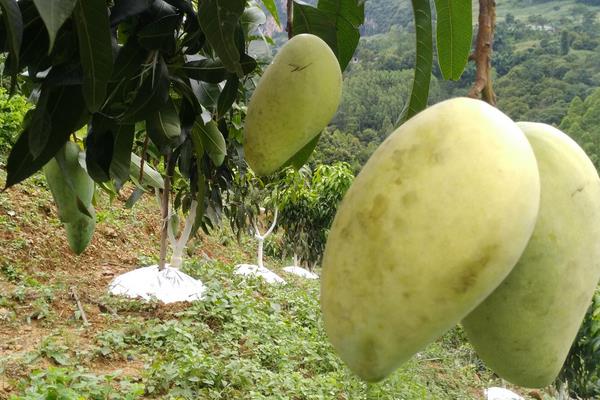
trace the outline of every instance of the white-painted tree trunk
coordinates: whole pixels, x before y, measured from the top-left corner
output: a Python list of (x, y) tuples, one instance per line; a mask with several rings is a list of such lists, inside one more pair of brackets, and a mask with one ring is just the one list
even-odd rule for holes
[[(183, 253), (186, 245), (189, 239), (196, 216), (198, 203), (194, 200), (190, 205), (190, 209), (186, 218), (183, 230), (179, 238), (176, 239), (172, 224), (168, 222), (168, 237), (172, 250), (172, 254), (169, 265), (174, 268), (180, 268), (183, 261)], [(169, 212), (169, 222), (171, 218), (171, 212)]]
[(258, 267), (264, 267), (263, 260), (263, 253), (264, 241), (273, 231), (277, 221), (278, 215), (278, 210), (276, 207), (273, 220), (271, 225), (267, 231), (263, 234), (261, 234), (256, 223), (256, 220), (253, 221), (253, 225), (255, 234), (255, 238), (258, 240), (257, 263)]

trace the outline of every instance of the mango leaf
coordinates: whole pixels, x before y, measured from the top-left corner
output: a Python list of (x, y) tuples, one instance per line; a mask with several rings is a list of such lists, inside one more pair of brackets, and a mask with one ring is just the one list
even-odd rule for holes
[(29, 146), (29, 135), (41, 134), (28, 127), (23, 131), (12, 148), (7, 161), (7, 175), (5, 188), (11, 187), (29, 177), (45, 165), (67, 141), (70, 135), (81, 127), (85, 120), (85, 103), (82, 95), (81, 86), (74, 85), (58, 87), (49, 92), (47, 111), (51, 121), (51, 131), (46, 145), (41, 153), (36, 157), (32, 156)]
[(114, 145), (115, 139), (113, 135), (116, 133), (116, 124), (111, 119), (107, 118), (100, 114), (95, 114), (92, 119), (85, 142), (86, 151), (85, 152), (87, 171), (90, 177), (95, 181), (100, 183), (105, 182), (110, 180), (110, 167), (113, 155)]
[(109, 170), (111, 178), (115, 181), (117, 188), (120, 188), (128, 178), (129, 176), (131, 157), (131, 151), (134, 139), (134, 124), (120, 124), (116, 126), (116, 132), (112, 134), (114, 137), (114, 144), (112, 158)]
[(163, 106), (168, 99), (168, 92), (170, 83), (167, 66), (163, 59), (159, 56), (153, 66), (153, 70), (148, 72), (141, 86), (138, 90), (128, 109), (123, 117), (123, 121), (134, 122), (148, 118), (150, 114), (156, 111)]
[(298, 171), (308, 160), (316, 147), (321, 136), (321, 133), (320, 133), (308, 143), (288, 160), (284, 165), (282, 169), (287, 166), (291, 166)]
[(49, 38), (49, 51), (52, 50), (57, 33), (64, 23), (71, 15), (78, 0), (55, 0), (51, 1), (45, 0), (33, 0), (34, 3), (47, 29)]
[(223, 64), (227, 70), (238, 75), (238, 77), (243, 77), (243, 72), (240, 63), (240, 53), (236, 45), (235, 38), (235, 30), (244, 11), (246, 0), (199, 0), (198, 9), (199, 20), (201, 28), (211, 46), (219, 57)]
[(115, 0), (114, 5), (111, 9), (110, 18), (111, 26), (115, 26), (129, 17), (140, 13), (147, 10), (150, 7), (154, 0)]
[(0, 10), (7, 36), (7, 42), (10, 58), (9, 70), (13, 77), (13, 82), (15, 82), (19, 67), (19, 55), (20, 54), (24, 28), (22, 15), (16, 0), (0, 0)]
[(188, 62), (183, 65), (182, 69), (188, 78), (202, 81), (210, 83), (219, 83), (226, 79), (227, 71), (223, 64), (220, 60), (203, 59), (195, 61)]
[(31, 154), (34, 158), (39, 156), (43, 151), (47, 144), (51, 131), (52, 124), (51, 119), (46, 110), (47, 96), (42, 95), (38, 101), (36, 108), (27, 114), (32, 117), (27, 122), (27, 126), (32, 130), (30, 131), (38, 133), (35, 135), (29, 135), (29, 149)]
[(157, 110), (147, 119), (146, 124), (147, 133), (154, 144), (158, 147), (162, 154), (166, 154), (173, 143), (173, 139), (177, 138), (181, 133), (181, 127), (178, 112), (171, 98), (161, 108)]
[(438, 60), (443, 77), (448, 80), (458, 80), (462, 74), (467, 63), (471, 47), (472, 35), (472, 7), (471, 0), (435, 0), (437, 23), (436, 31), (437, 43)]
[(74, 11), (74, 15), (79, 43), (80, 57), (84, 73), (83, 92), (88, 109), (92, 112), (98, 111), (102, 106), (106, 98), (108, 83), (111, 77), (113, 66), (111, 35), (108, 14), (105, 0), (87, 0), (79, 1)]
[(219, 166), (222, 164), (227, 153), (225, 140), (215, 121), (210, 121), (206, 124), (202, 123), (201, 119), (197, 119), (191, 132), (192, 135), (195, 135), (200, 138), (204, 150), (215, 166)]
[(413, 11), (416, 31), (416, 62), (413, 82), (410, 96), (400, 117), (398, 122), (402, 123), (426, 108), (429, 94), (429, 89), (431, 77), (433, 60), (432, 31), (432, 21), (431, 8), (429, 0), (412, 0)]
[(239, 80), (236, 76), (231, 76), (227, 81), (223, 89), (219, 95), (217, 103), (217, 118), (219, 119), (224, 116), (226, 112), (230, 109), (237, 96), (238, 92)]
[(173, 6), (187, 14), (193, 17), (195, 17), (195, 12), (192, 5), (190, 0), (163, 0), (165, 1), (169, 4)]
[(298, 2), (294, 2), (293, 34), (310, 33), (320, 37), (330, 46), (338, 59), (341, 69), (344, 70), (350, 61), (358, 44), (360, 37), (359, 27), (364, 21), (364, 1), (356, 0), (319, 0), (317, 8)]
[(147, 57), (148, 51), (140, 46), (133, 36), (126, 42), (124, 46), (120, 48), (117, 54), (111, 79), (113, 81), (117, 81), (134, 75), (138, 73), (142, 64), (143, 64)]
[(266, 23), (266, 16), (262, 9), (255, 5), (253, 6), (247, 7), (244, 11), (240, 20), (246, 34), (254, 31), (261, 25)]
[(182, 17), (178, 14), (172, 14), (163, 17), (143, 27), (137, 34), (139, 44), (143, 47), (149, 50), (169, 50), (174, 46), (176, 30), (180, 23)]
[(281, 27), (280, 19), (279, 17), (275, 0), (261, 0), (262, 3), (269, 12), (273, 17), (278, 27)]

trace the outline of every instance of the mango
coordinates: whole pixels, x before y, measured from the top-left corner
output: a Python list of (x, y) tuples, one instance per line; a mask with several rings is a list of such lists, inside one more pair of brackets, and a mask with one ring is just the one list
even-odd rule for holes
[(334, 54), (327, 44), (318, 37), (311, 34), (300, 34), (289, 40), (279, 51), (260, 79), (248, 105), (244, 129), (244, 150), (246, 161), (258, 176), (271, 174), (287, 164), (302, 149), (326, 127), (336, 111), (341, 97), (342, 77), (339, 64)]
[(551, 126), (539, 123), (519, 122), (519, 126), (527, 136), (537, 159), (541, 183), (541, 199), (539, 215), (532, 238), (518, 263), (505, 281), (463, 321), (467, 336), (484, 362), (500, 376), (515, 384), (527, 387), (542, 387), (551, 383), (558, 375), (583, 319), (600, 276), (600, 180), (592, 163), (581, 148), (565, 134)]
[[(77, 254), (81, 254), (90, 242), (95, 228), (95, 211), (91, 204), (94, 192), (94, 183), (85, 170), (79, 163), (79, 148), (77, 144), (69, 141), (43, 168), (44, 173), (49, 187), (58, 210), (59, 218), (65, 227), (70, 248)], [(86, 214), (83, 210), (87, 210)]]
[(512, 120), (493, 107), (479, 100), (456, 98), (439, 103), (416, 115), (391, 134), (372, 155), (342, 200), (330, 231), (322, 264), (321, 305), (326, 331), (334, 347), (350, 369), (367, 381), (379, 381), (425, 346), (451, 328), (483, 301), (505, 278), (519, 259), (533, 231), (539, 205), (539, 178), (534, 154), (524, 135)]

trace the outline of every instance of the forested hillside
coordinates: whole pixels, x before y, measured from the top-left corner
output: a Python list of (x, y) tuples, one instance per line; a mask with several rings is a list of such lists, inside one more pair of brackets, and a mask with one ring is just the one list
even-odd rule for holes
[[(582, 108), (576, 105), (585, 100), (600, 83), (600, 6), (593, 0), (582, 2), (547, 2), (520, 0), (498, 4), (498, 21), (494, 44), (493, 65), (495, 73), (495, 86), (499, 108), (516, 120), (541, 121), (559, 126), (569, 111), (571, 120), (582, 117), (572, 115)], [(411, 12), (408, 4), (380, 0), (366, 3), (367, 20), (377, 20), (378, 27), (368, 23), (364, 27), (369, 33), (391, 28), (388, 32), (369, 35), (362, 38), (352, 63), (346, 71), (342, 103), (328, 134), (324, 134), (312, 161), (316, 164), (322, 162), (329, 163), (339, 160), (349, 162), (357, 171), (374, 149), (394, 128), (410, 91), (415, 51)], [(470, 65), (458, 82), (443, 81), (436, 63), (431, 91), (430, 104), (455, 96), (465, 95), (474, 79), (474, 66)], [(576, 126), (566, 122), (561, 125), (577, 139), (592, 143), (593, 132), (583, 139)], [(390, 22), (395, 11), (389, 9), (394, 3), (402, 16), (394, 25)], [(573, 100), (577, 103), (569, 107)]]

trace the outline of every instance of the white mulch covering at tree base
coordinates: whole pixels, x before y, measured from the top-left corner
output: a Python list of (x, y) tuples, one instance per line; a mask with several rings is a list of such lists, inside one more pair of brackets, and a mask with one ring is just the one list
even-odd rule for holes
[(287, 283), (284, 279), (279, 276), (265, 267), (260, 266), (251, 264), (240, 264), (235, 267), (234, 274), (240, 275), (261, 277), (263, 279), (268, 283)]
[(200, 281), (180, 271), (179, 269), (171, 267), (167, 264), (163, 270), (159, 271), (158, 265), (154, 265), (137, 269), (118, 276), (113, 279), (109, 285), (109, 293), (116, 295), (121, 295), (133, 298), (141, 298), (147, 300), (155, 298), (165, 303), (201, 300), (207, 287)]
[(316, 279), (320, 278), (314, 273), (304, 268), (297, 266), (288, 266), (284, 268), (283, 267), (283, 271), (292, 274), (308, 279)]
[(521, 396), (507, 389), (498, 387), (492, 387), (484, 390), (485, 400), (524, 400)]

